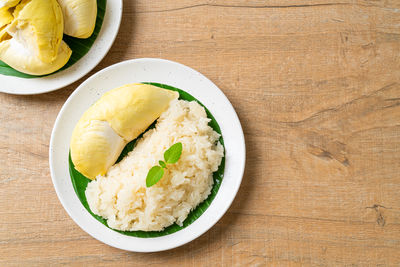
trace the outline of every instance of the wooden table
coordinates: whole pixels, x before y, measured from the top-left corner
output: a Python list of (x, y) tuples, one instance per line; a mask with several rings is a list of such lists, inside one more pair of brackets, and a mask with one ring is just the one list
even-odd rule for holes
[[(115, 43), (106, 57), (89, 75), (68, 87), (51, 93), (35, 96), (0, 95), (0, 266), (108, 265), (129, 266), (292, 266), (299, 265), (332, 266), (400, 266), (400, 0), (337, 0), (272, 0), (268, 1), (222, 0), (153, 0), (125, 0), (122, 25)], [(131, 253), (112, 248), (94, 239), (80, 229), (64, 211), (53, 189), (48, 164), (48, 151), (51, 132), (58, 111), (74, 89), (90, 75), (112, 64), (128, 59), (141, 57), (159, 57), (181, 62), (203, 73), (219, 86), (231, 101), (241, 120), (247, 144), (247, 165), (241, 188), (230, 210), (212, 229), (196, 240), (182, 247), (166, 252), (146, 254)]]

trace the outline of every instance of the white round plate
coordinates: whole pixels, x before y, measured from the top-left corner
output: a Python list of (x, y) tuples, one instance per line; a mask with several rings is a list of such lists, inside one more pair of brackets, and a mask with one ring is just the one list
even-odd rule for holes
[[(126, 61), (111, 66), (100, 71), (89, 78), (78, 87), (68, 99), (59, 113), (53, 129), (50, 143), (49, 156), (50, 169), (54, 187), (61, 202), (65, 209), (71, 217), (82, 229), (95, 238), (111, 246), (129, 251), (142, 252), (155, 252), (174, 248), (184, 244), (196, 238), (208, 230), (220, 219), (230, 206), (240, 186), (245, 166), (245, 141), (240, 122), (230, 102), (219, 88), (202, 74), (184, 65), (167, 60), (157, 59), (148, 59), (144, 58)], [(182, 230), (165, 236), (152, 238), (141, 238), (124, 235), (110, 229), (95, 219), (84, 207), (79, 200), (73, 188), (68, 169), (69, 142), (74, 127), (84, 112), (106, 92), (114, 88), (130, 83), (139, 83), (142, 82), (155, 82), (170, 85), (181, 89), (191, 94), (208, 108), (215, 118), (219, 125), (223, 136), (226, 150), (225, 167), (224, 177), (216, 197), (206, 211), (194, 222)]]
[(123, 0), (107, 0), (105, 15), (101, 29), (95, 41), (87, 54), (74, 64), (68, 68), (62, 71), (43, 77), (26, 79), (12, 76), (0, 75), (1, 86), (0, 87), (0, 92), (12, 94), (25, 95), (41, 94), (62, 88), (76, 81), (85, 75), (95, 67), (105, 56), (111, 47), (117, 35), (121, 21), (123, 4)]

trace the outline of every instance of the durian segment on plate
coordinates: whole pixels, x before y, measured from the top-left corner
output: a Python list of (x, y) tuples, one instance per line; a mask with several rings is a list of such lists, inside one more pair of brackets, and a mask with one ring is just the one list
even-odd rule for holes
[(80, 38), (86, 38), (90, 37), (94, 30), (96, 22), (97, 10), (97, 0), (58, 0), (63, 12), (64, 18), (64, 33), (70, 36)]
[(12, 40), (6, 42), (0, 43), (0, 58), (10, 66), (18, 71), (33, 75), (43, 75), (51, 73), (56, 71), (63, 67), (68, 61), (71, 55), (72, 51), (64, 41), (62, 41), (59, 47), (58, 55), (53, 61), (49, 63), (42, 61), (39, 57), (32, 54), (32, 51), (27, 48), (22, 46), (18, 41), (10, 39)]
[(70, 146), (71, 158), (77, 170), (87, 177), (93, 180), (98, 175), (104, 175), (108, 169), (115, 163), (126, 144), (136, 138), (148, 128), (168, 107), (170, 102), (179, 97), (179, 93), (146, 84), (128, 84), (107, 92), (92, 106), (85, 112), (78, 122), (73, 131)]
[(42, 75), (51, 73), (59, 69), (67, 63), (72, 53), (69, 47), (62, 41), (63, 33), (63, 17), (61, 9), (56, 0), (22, 0), (15, 8), (12, 14), (12, 21), (5, 25), (0, 32), (0, 59), (15, 69), (22, 72), (35, 75)]
[(87, 118), (83, 118), (76, 126), (73, 133), (73, 137), (71, 141), (71, 153), (73, 156), (75, 167), (77, 169), (86, 177), (93, 178), (100, 174), (106, 173), (107, 169), (114, 164), (127, 142), (115, 132), (106, 121), (94, 120), (88, 120)]

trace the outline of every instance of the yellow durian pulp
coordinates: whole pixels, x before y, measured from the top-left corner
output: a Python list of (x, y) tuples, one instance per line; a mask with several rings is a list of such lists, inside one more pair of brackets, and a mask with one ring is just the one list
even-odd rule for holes
[(171, 101), (178, 98), (179, 94), (176, 92), (145, 84), (128, 84), (112, 90), (106, 93), (93, 105), (85, 112), (78, 122), (72, 134), (71, 142), (70, 146), (71, 150), (71, 158), (77, 170), (90, 179), (94, 179), (98, 175), (104, 175), (108, 169), (114, 164), (126, 144), (136, 138), (148, 128), (168, 107)]
[[(56, 0), (22, 0), (14, 9), (12, 15), (12, 19), (0, 32), (0, 59), (15, 69), (22, 72), (35, 75), (42, 75), (51, 73), (59, 69), (67, 63), (72, 53), (67, 44), (62, 41), (64, 24), (61, 8)], [(5, 15), (4, 20), (10, 20)]]
[(107, 121), (93, 120), (82, 118), (75, 128), (73, 133), (73, 137), (71, 141), (71, 157), (76, 169), (86, 176), (92, 179), (99, 174), (105, 174), (108, 168), (113, 165), (126, 144), (126, 141), (117, 134), (109, 125)]
[(43, 61), (38, 58), (40, 57), (32, 56), (30, 51), (18, 43), (11, 41), (3, 44), (0, 43), (0, 58), (10, 66), (15, 69), (22, 72), (33, 75), (42, 75), (51, 73), (56, 71), (64, 66), (67, 62), (72, 52), (66, 43), (62, 41), (58, 51), (58, 55), (55, 60), (49, 63)]
[(12, 22), (13, 18), (12, 14), (9, 10), (8, 8), (0, 8), (0, 30), (5, 26), (10, 23)]
[(112, 90), (104, 94), (98, 102), (93, 107), (92, 111), (97, 119), (108, 121), (113, 129), (126, 140), (130, 141), (134, 139), (147, 129), (151, 123), (155, 121), (168, 106), (170, 101), (178, 97), (178, 93), (170, 90), (162, 89), (158, 87), (146, 84), (128, 84)]
[(96, 22), (97, 12), (97, 0), (58, 0), (63, 12), (64, 18), (64, 33), (70, 36), (81, 38), (86, 38), (90, 37), (94, 30)]
[(21, 0), (0, 0), (0, 8), (8, 8), (16, 6), (20, 1)]

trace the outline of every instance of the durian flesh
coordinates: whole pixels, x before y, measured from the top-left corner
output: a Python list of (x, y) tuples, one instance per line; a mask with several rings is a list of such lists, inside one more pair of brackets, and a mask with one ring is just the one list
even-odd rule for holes
[(115, 163), (126, 144), (136, 138), (150, 126), (168, 107), (171, 101), (178, 98), (179, 94), (176, 92), (145, 84), (128, 84), (110, 91), (105, 94), (92, 106), (86, 111), (78, 122), (72, 134), (70, 147), (71, 151), (71, 158), (77, 170), (90, 179), (94, 179), (98, 175), (104, 175), (111, 166)]
[(96, 21), (97, 11), (97, 0), (58, 0), (63, 12), (64, 20), (64, 33), (71, 36), (79, 38), (86, 38), (90, 37), (94, 30)]
[(5, 26), (10, 23), (12, 22), (13, 18), (12, 14), (9, 10), (8, 8), (0, 8), (0, 30)]
[[(64, 24), (61, 8), (56, 0), (22, 0), (15, 8), (12, 12), (12, 21), (8, 21), (7, 17), (3, 17), (6, 23), (0, 31), (0, 59), (15, 69), (22, 72), (35, 75), (42, 75), (51, 73), (59, 69), (66, 64), (70, 57), (72, 52), (65, 42), (62, 41)], [(7, 14), (11, 14), (9, 10)]]
[(20, 1), (21, 0), (0, 0), (0, 8), (8, 8), (16, 6)]

